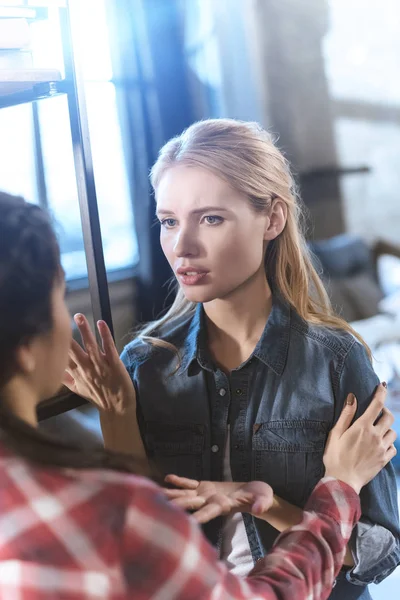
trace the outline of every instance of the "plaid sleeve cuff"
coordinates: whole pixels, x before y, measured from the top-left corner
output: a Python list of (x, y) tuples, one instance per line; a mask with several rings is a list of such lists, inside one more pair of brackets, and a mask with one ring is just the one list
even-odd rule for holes
[(341, 526), (343, 534), (347, 536), (347, 531), (349, 527), (351, 530), (361, 517), (361, 512), (360, 499), (358, 495), (352, 487), (345, 483), (332, 477), (324, 477), (315, 487), (305, 507), (306, 511), (323, 512), (331, 517)]

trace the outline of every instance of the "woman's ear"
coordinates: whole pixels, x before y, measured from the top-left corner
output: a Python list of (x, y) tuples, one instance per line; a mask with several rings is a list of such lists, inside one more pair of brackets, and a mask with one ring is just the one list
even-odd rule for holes
[(18, 370), (26, 375), (30, 375), (34, 371), (36, 366), (36, 362), (34, 350), (30, 343), (19, 346), (16, 352), (15, 358)]
[(270, 241), (276, 238), (283, 230), (286, 224), (287, 218), (287, 206), (285, 202), (279, 198), (275, 198), (271, 204), (269, 218), (267, 219), (266, 226), (264, 233), (264, 239)]

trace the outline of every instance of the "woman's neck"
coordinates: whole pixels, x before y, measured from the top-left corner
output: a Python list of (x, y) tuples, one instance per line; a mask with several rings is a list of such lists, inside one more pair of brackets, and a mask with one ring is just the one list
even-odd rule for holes
[(32, 391), (23, 380), (15, 378), (9, 382), (1, 392), (1, 401), (10, 413), (34, 427), (38, 426), (36, 407), (38, 403), (38, 400)]
[(260, 271), (232, 294), (224, 299), (218, 299), (203, 305), (207, 319), (208, 342), (210, 351), (217, 363), (227, 370), (231, 370), (239, 365), (251, 355), (262, 334), (272, 308), (272, 292), (266, 279), (264, 271)]

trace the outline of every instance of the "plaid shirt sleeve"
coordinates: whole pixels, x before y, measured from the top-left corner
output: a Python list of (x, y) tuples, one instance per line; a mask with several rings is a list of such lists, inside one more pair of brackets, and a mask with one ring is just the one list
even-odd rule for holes
[(160, 494), (154, 492), (154, 488), (144, 488), (135, 498), (127, 511), (122, 546), (122, 564), (128, 593), (132, 593), (136, 600), (152, 598), (183, 600), (191, 598), (219, 600), (230, 598), (236, 600), (252, 599), (283, 600), (327, 599), (344, 558), (347, 544), (353, 528), (361, 513), (359, 498), (352, 488), (332, 478), (324, 478), (316, 487), (307, 504), (302, 522), (281, 534), (271, 552), (259, 561), (246, 579), (242, 579), (229, 572), (224, 564), (218, 561), (215, 549), (208, 543), (194, 519), (177, 510)]

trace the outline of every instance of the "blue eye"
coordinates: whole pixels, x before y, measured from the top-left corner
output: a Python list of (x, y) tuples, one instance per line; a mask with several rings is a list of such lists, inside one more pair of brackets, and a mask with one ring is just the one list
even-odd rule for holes
[(221, 224), (224, 220), (222, 217), (214, 215), (209, 215), (204, 217), (208, 225), (217, 225)]
[(160, 221), (161, 225), (167, 229), (169, 229), (175, 226), (176, 224), (176, 220), (171, 218), (168, 218)]

